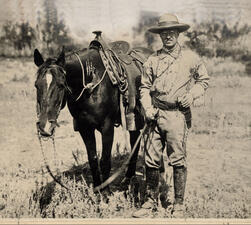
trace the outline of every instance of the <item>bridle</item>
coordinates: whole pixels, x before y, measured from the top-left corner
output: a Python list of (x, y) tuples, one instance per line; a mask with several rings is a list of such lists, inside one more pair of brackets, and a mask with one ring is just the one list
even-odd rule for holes
[[(64, 81), (65, 81), (63, 85), (64, 89), (68, 91), (71, 95), (72, 92), (69, 87), (66, 81), (66, 73), (65, 69), (61, 66), (57, 65), (51, 65), (47, 67), (40, 76), (44, 77), (47, 72), (53, 69), (59, 69), (61, 73), (62, 73), (64, 77)], [(56, 118), (58, 118), (61, 108), (63, 102), (63, 98), (64, 98), (63, 96), (61, 100), (60, 98), (60, 103), (56, 114)], [(37, 111), (37, 116), (38, 120), (40, 118), (40, 114), (41, 112), (39, 103), (37, 101), (36, 113)], [(57, 127), (58, 125), (56, 122), (57, 121), (51, 121), (56, 123)]]
[[(53, 174), (49, 166), (47, 158), (44, 150), (42, 141), (47, 141), (50, 139), (52, 140), (54, 155), (54, 160), (56, 165), (56, 159), (57, 155), (56, 153), (55, 136), (54, 129), (52, 135), (47, 137), (42, 135), (38, 127), (40, 115), (40, 106), (38, 105), (39, 103), (37, 102), (37, 115), (38, 119), (37, 126), (37, 134), (39, 142), (42, 155), (45, 167), (50, 176), (52, 177), (54, 181), (64, 188), (68, 190), (70, 189), (66, 186), (54, 175)], [(65, 90), (67, 90), (71, 95), (72, 93), (72, 92), (68, 85), (66, 81), (66, 72), (64, 68), (62, 66), (58, 65), (51, 65), (47, 67), (40, 76), (45, 76), (45, 74), (49, 71), (53, 69), (59, 69), (62, 74), (63, 74), (64, 78), (64, 83), (63, 85)], [(62, 106), (64, 95), (60, 100), (60, 105), (59, 103), (58, 109), (56, 114), (56, 118), (58, 118)], [(59, 126), (56, 121), (52, 121), (55, 123), (55, 126)]]

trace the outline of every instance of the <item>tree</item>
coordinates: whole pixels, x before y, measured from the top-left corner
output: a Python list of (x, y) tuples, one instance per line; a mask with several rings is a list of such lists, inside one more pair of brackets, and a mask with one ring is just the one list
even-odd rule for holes
[(46, 41), (47, 49), (50, 51), (48, 52), (54, 54), (53, 49), (59, 45), (63, 45), (71, 41), (71, 40), (68, 36), (68, 31), (63, 20), (59, 21), (58, 19), (58, 15), (56, 6), (54, 0), (44, 0), (44, 2), (45, 22), (42, 31), (42, 38), (45, 43)]

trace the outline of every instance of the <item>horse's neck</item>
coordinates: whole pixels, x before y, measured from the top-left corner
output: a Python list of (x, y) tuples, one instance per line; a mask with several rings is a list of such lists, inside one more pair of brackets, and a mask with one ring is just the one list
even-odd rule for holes
[(69, 62), (68, 64), (66, 61), (66, 67), (65, 65), (66, 71), (66, 77), (67, 83), (72, 90), (74, 91), (76, 89), (81, 89), (83, 80), (82, 75), (81, 69), (78, 68), (75, 63)]
[[(67, 82), (73, 93), (77, 94), (78, 93), (84, 89), (87, 85), (93, 85), (97, 84), (102, 77), (101, 77), (103, 73), (102, 70), (104, 70), (105, 71), (100, 57), (98, 51), (94, 50), (89, 50), (91, 51), (86, 51), (84, 55), (78, 55), (78, 56), (73, 54), (69, 57), (66, 58), (66, 66)], [(87, 59), (92, 58), (92, 62), (91, 62)], [(95, 63), (97, 67), (97, 68), (94, 67)], [(96, 62), (100, 62), (100, 64), (98, 63)]]

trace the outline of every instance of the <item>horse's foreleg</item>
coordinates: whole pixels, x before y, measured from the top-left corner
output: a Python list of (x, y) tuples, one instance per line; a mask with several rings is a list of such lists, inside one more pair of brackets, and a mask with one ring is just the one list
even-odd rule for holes
[(113, 124), (110, 120), (106, 120), (104, 125), (101, 131), (102, 135), (102, 146), (103, 146), (101, 159), (100, 162), (100, 166), (103, 178), (103, 182), (107, 179), (109, 178), (111, 167), (111, 151), (113, 142), (114, 134), (114, 128)]
[(98, 160), (96, 148), (96, 143), (94, 129), (88, 128), (90, 129), (81, 129), (80, 127), (79, 131), (84, 142), (87, 150), (89, 164), (91, 169), (91, 173), (92, 173), (94, 187), (95, 187), (101, 184), (100, 173), (98, 164)]

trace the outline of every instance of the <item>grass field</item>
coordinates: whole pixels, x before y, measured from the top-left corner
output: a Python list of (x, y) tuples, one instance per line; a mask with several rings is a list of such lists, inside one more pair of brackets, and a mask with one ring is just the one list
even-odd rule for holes
[[(46, 172), (36, 132), (35, 91), (34, 84), (36, 69), (31, 59), (8, 59), (0, 58), (0, 151), (1, 155), (0, 164), (0, 218), (39, 218), (43, 217), (52, 218), (130, 218), (135, 206), (128, 196), (127, 200), (118, 188), (119, 180), (112, 185), (114, 193), (108, 204), (102, 203), (96, 204), (96, 197), (88, 186), (91, 180), (87, 180), (89, 172), (85, 148), (79, 135), (73, 131), (72, 119), (67, 109), (62, 110), (59, 119), (60, 128), (56, 129), (56, 152), (53, 151), (53, 147), (50, 141), (44, 143), (47, 160), (53, 171), (66, 171), (74, 167), (79, 167), (74, 159), (73, 154), (77, 156), (81, 168), (84, 172), (82, 181), (77, 183), (78, 177), (69, 181), (65, 176), (63, 181), (72, 188), (71, 194), (58, 185), (51, 183), (51, 178)], [(193, 127), (189, 135), (187, 150), (188, 150), (188, 182), (186, 192), (186, 218), (251, 218), (251, 78), (245, 76), (243, 67), (237, 63), (229, 61), (216, 62), (208, 61), (208, 69), (211, 75), (211, 86), (206, 95), (204, 105), (193, 109)], [(113, 152), (113, 170), (119, 167), (127, 155), (124, 151), (124, 144), (121, 138), (121, 128), (116, 128)], [(43, 199), (45, 206), (41, 215), (38, 198), (47, 194), (51, 199), (50, 204), (46, 204), (46, 198)], [(168, 211), (159, 206), (159, 211), (156, 217), (161, 218), (170, 216)], [(99, 152), (101, 147), (99, 134), (97, 134)], [(39, 191), (43, 186), (47, 186), (46, 193)], [(142, 170), (142, 161), (139, 162), (138, 169)]]

